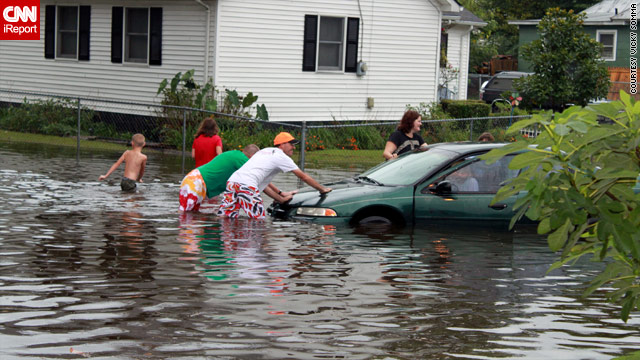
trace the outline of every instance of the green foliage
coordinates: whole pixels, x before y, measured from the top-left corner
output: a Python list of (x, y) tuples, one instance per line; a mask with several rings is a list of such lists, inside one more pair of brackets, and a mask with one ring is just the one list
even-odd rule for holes
[(518, 26), (508, 24), (508, 20), (539, 19), (543, 17), (547, 9), (551, 7), (557, 7), (568, 10), (572, 9), (577, 13), (596, 3), (601, 0), (546, 0), (525, 2), (512, 0), (458, 0), (460, 4), (485, 21), (487, 25), (472, 33), (470, 51), (470, 69), (476, 69), (481, 66), (482, 62), (487, 62), (495, 55), (501, 54), (518, 56)]
[[(61, 136), (77, 136), (77, 125), (78, 119), (77, 102), (69, 99), (54, 99), (30, 101), (25, 98), (23, 103), (18, 106), (12, 106), (0, 109), (0, 129), (14, 131)], [(81, 113), (81, 124), (80, 133), (84, 136), (89, 135), (110, 138), (123, 138), (121, 134), (117, 134), (115, 127), (97, 120), (94, 111), (83, 107)]]
[[(582, 108), (574, 106), (555, 116), (548, 112), (517, 122), (509, 128), (508, 135), (518, 133), (520, 129), (535, 126), (544, 131), (535, 139), (522, 139), (485, 155), (485, 160), (494, 161), (506, 154), (529, 149), (513, 159), (510, 169), (523, 169), (519, 175), (499, 190), (493, 201), (497, 202), (518, 192), (527, 192), (516, 203), (517, 214), (512, 221), (512, 226), (522, 215), (539, 222), (538, 233), (548, 235), (549, 248), (554, 251), (561, 251), (561, 257), (550, 270), (573, 262), (586, 254), (597, 261), (607, 261), (607, 266), (591, 283), (585, 292), (585, 297), (604, 285), (612, 290), (607, 293), (610, 300), (623, 306), (619, 317), (626, 321), (630, 312), (640, 308), (640, 197), (637, 179), (640, 172), (640, 102), (636, 102), (622, 91), (620, 101)], [(598, 122), (597, 118), (609, 120)]]
[[(251, 92), (242, 97), (236, 90), (227, 89), (222, 93), (216, 89), (211, 78), (203, 85), (197, 83), (194, 79), (194, 70), (192, 69), (184, 73), (179, 72), (170, 80), (164, 79), (160, 82), (157, 95), (162, 94), (163, 98), (160, 104), (181, 107), (185, 107), (251, 118), (251, 109), (259, 97)], [(160, 111), (159, 116), (168, 119), (162, 131), (163, 137), (163, 142), (181, 148), (182, 144), (182, 126), (185, 109), (164, 107)], [(188, 129), (197, 129), (200, 122), (211, 114), (204, 111), (198, 111), (186, 110), (186, 121)], [(266, 105), (256, 105), (256, 119), (269, 120)], [(187, 144), (191, 144), (193, 135), (190, 131), (187, 135)], [(217, 123), (222, 119), (216, 118)], [(234, 119), (232, 116), (227, 119)]]
[(449, 114), (453, 118), (485, 117), (489, 116), (491, 110), (491, 106), (480, 100), (442, 100), (441, 103), (443, 110)]
[(600, 57), (600, 52), (602, 45), (585, 33), (582, 29), (584, 14), (577, 15), (570, 11), (553, 8), (548, 10), (538, 25), (539, 39), (523, 46), (522, 51), (524, 57), (532, 62), (534, 75), (519, 79), (514, 82), (516, 88), (523, 93), (523, 97), (531, 99), (534, 106), (541, 106), (558, 110), (564, 109), (567, 104), (571, 103), (584, 106), (592, 99), (607, 97), (609, 85), (608, 71), (604, 61)]

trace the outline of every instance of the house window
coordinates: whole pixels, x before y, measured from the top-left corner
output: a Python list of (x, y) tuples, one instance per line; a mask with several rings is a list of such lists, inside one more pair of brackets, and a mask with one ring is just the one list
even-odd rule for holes
[(303, 58), (303, 71), (337, 71), (356, 72), (357, 64), (359, 25), (359, 18), (353, 18), (335, 17), (312, 15), (305, 15)]
[(617, 30), (597, 30), (597, 41), (601, 43), (603, 47), (601, 54), (602, 59), (609, 61), (615, 61), (616, 57), (616, 44)]
[(45, 58), (51, 59), (60, 58), (66, 59), (89, 60), (90, 30), (90, 20), (91, 6), (66, 6), (46, 5), (45, 10)]
[(162, 8), (134, 8), (112, 7), (111, 47), (111, 57), (113, 63), (133, 63), (155, 65), (161, 65), (162, 23)]
[(440, 55), (440, 67), (446, 67), (448, 63), (447, 55), (448, 45), (448, 34), (444, 28), (442, 28), (441, 31)]
[(318, 43), (318, 70), (333, 70), (342, 71), (342, 62), (344, 42), (344, 18), (330, 17), (320, 17), (320, 23)]
[(57, 22), (58, 26), (57, 25), (56, 57), (63, 58), (77, 58), (78, 30), (78, 7), (74, 6), (58, 6)]
[(126, 8), (125, 33), (125, 55), (124, 62), (144, 63), (148, 62), (147, 52), (148, 48), (149, 18), (149, 8)]

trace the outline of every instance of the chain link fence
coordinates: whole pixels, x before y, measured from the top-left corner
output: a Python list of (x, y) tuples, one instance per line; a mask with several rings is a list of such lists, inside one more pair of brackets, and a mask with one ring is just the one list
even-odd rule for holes
[[(147, 146), (145, 151), (154, 151), (175, 155), (180, 159), (182, 174), (188, 172), (194, 165), (191, 155), (191, 145), (199, 123), (203, 118), (213, 115), (219, 126), (224, 150), (239, 149), (253, 142), (262, 148), (272, 146), (273, 137), (280, 131), (286, 131), (302, 141), (293, 157), (301, 168), (332, 169), (351, 169), (356, 173), (383, 161), (382, 151), (389, 136), (397, 127), (399, 120), (379, 121), (333, 121), (329, 123), (308, 122), (284, 123), (260, 120), (232, 114), (227, 114), (190, 108), (82, 97), (68, 97), (50, 94), (4, 90), (0, 89), (0, 141), (43, 142), (55, 145), (76, 147), (77, 155), (82, 151), (122, 151), (128, 147), (133, 134), (138, 133), (145, 135)], [(491, 132), (497, 141), (509, 141), (503, 133), (512, 122), (527, 116), (501, 116), (503, 117), (423, 120), (422, 136), (428, 143), (475, 140), (483, 131)]]
[(468, 73), (467, 95), (467, 99), (481, 100), (480, 90), (483, 83), (488, 80), (493, 76), (488, 74), (484, 74)]

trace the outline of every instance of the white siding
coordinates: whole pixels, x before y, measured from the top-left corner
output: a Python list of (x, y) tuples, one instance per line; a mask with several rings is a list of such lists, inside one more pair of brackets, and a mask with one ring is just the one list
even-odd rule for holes
[(470, 30), (469, 26), (457, 25), (447, 30), (448, 36), (447, 58), (450, 64), (455, 68), (459, 69), (459, 74), (456, 83), (449, 86), (450, 90), (455, 91), (455, 99), (466, 99), (468, 74), (469, 52)]
[[(0, 41), (0, 88), (5, 89), (51, 93), (69, 96), (87, 96), (135, 102), (160, 102), (160, 97), (156, 93), (160, 82), (166, 78), (171, 79), (176, 73), (194, 69), (197, 82), (203, 82), (204, 70), (205, 28), (206, 10), (194, 1), (136, 1), (135, 3), (122, 1), (86, 1), (81, 5), (91, 5), (90, 56), (90, 61), (56, 60), (44, 58), (44, 38), (45, 6), (49, 4), (70, 4), (66, 2), (43, 1), (41, 3), (41, 41)], [(163, 7), (162, 48), (162, 66), (115, 64), (111, 62), (111, 15), (112, 7), (125, 5), (141, 7)], [(213, 13), (212, 22), (215, 18), (215, 2), (210, 2)]]
[[(250, 91), (259, 96), (258, 103), (266, 104), (271, 119), (276, 121), (355, 120), (399, 120), (407, 105), (434, 101), (437, 65), (437, 49), (440, 27), (438, 12), (428, 0), (361, 0), (362, 18), (356, 1), (332, 0), (321, 1), (257, 0), (219, 0), (218, 51), (215, 81), (217, 85), (237, 89), (241, 94)], [(365, 61), (369, 68), (366, 76), (358, 77), (355, 73), (313, 72), (302, 72), (304, 18), (305, 14), (352, 17), (360, 17), (363, 42), (358, 58)], [(375, 104), (371, 110), (366, 107), (367, 97), (373, 97)]]

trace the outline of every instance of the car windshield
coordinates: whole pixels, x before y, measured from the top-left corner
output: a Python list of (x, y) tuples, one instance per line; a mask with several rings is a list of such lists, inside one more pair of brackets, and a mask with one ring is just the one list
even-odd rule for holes
[(413, 184), (424, 177), (428, 173), (447, 162), (458, 154), (453, 152), (435, 148), (422, 152), (409, 153), (394, 160), (387, 161), (363, 173), (360, 176), (368, 177), (376, 182), (386, 185), (408, 185)]

